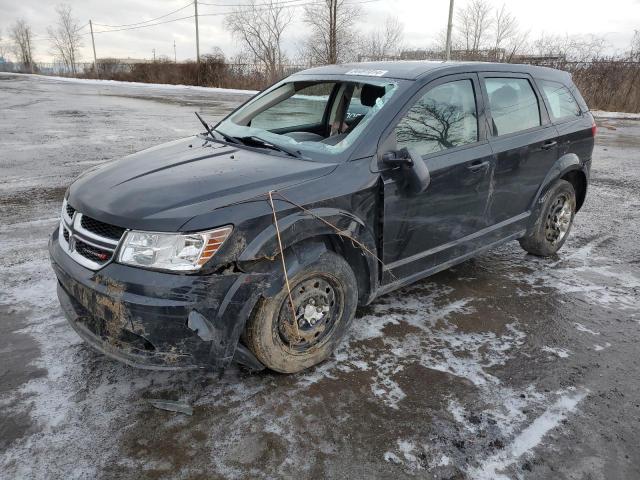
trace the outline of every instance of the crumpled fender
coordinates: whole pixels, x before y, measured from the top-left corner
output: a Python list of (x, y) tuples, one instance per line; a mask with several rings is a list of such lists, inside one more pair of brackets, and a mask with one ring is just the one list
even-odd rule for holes
[[(362, 220), (347, 211), (334, 208), (318, 208), (309, 210), (312, 214), (301, 211), (277, 219), (289, 277), (293, 275), (301, 268), (313, 262), (328, 248), (322, 237), (339, 235), (336, 230), (319, 219), (322, 219), (336, 227), (345, 241), (349, 241), (346, 237), (352, 238), (363, 245), (372, 252), (377, 252), (373, 236)], [(280, 253), (275, 226), (271, 225), (255, 236), (239, 256), (237, 262), (240, 268), (248, 264), (267, 259), (275, 260)], [(355, 242), (350, 243), (362, 253), (366, 262), (368, 273), (369, 292), (374, 292), (377, 287), (377, 260), (370, 254), (365, 251)], [(272, 288), (278, 290), (283, 287), (281, 282), (274, 278)], [(276, 265), (276, 272), (281, 273), (281, 265), (279, 260)]]

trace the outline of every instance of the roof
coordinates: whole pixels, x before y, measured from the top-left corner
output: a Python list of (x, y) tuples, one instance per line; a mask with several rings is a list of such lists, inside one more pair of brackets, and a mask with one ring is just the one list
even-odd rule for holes
[(544, 72), (548, 74), (559, 74), (559, 70), (549, 68), (523, 64), (517, 64), (482, 62), (466, 61), (381, 61), (379, 62), (366, 62), (328, 65), (308, 69), (297, 73), (299, 75), (350, 75), (375, 76), (387, 78), (414, 80), (432, 71), (450, 69), (457, 72), (472, 71), (487, 71), (536, 72)]

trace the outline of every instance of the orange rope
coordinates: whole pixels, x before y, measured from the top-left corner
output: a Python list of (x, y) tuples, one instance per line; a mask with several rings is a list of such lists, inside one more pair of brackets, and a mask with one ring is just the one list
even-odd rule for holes
[(289, 302), (291, 307), (293, 323), (295, 327), (295, 333), (298, 341), (300, 340), (300, 336), (294, 302), (293, 302), (289, 280), (286, 265), (279, 227), (275, 208), (272, 196), (273, 191), (269, 191), (268, 194), (269, 200), (273, 215), (274, 225), (276, 232), (281, 257), (281, 261), (287, 290)]
[[(345, 232), (329, 222), (302, 206), (286, 198), (282, 193), (276, 191), (274, 192), (286, 202), (291, 204), (325, 224), (331, 228), (341, 237), (348, 239), (374, 258), (380, 263), (384, 270), (388, 271), (391, 277), (395, 280), (397, 279), (390, 269), (389, 270), (381, 259), (361, 242), (349, 235), (345, 234)], [(270, 200), (273, 191), (269, 191)]]

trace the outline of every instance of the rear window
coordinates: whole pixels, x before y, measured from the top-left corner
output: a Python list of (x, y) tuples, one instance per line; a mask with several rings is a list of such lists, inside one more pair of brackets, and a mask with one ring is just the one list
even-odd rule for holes
[(503, 135), (524, 130), (541, 125), (538, 100), (529, 81), (521, 78), (485, 78), (484, 82), (489, 98), (489, 102), (493, 124), (493, 135)]
[(544, 80), (537, 81), (550, 108), (550, 114), (553, 120), (565, 120), (582, 115), (581, 111), (575, 99), (568, 88), (559, 82)]

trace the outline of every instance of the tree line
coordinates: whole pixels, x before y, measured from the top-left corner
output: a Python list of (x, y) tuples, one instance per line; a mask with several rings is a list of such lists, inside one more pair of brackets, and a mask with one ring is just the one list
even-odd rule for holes
[[(304, 39), (292, 47), (294, 10), (280, 0), (250, 0), (245, 4), (236, 7), (225, 16), (224, 26), (232, 34), (241, 51), (230, 59), (218, 48), (214, 47), (210, 54), (202, 56), (200, 64), (188, 61), (172, 67), (168, 58), (160, 58), (156, 66), (143, 64), (117, 69), (117, 59), (101, 59), (98, 65), (102, 78), (120, 78), (125, 80), (197, 84), (238, 88), (262, 88), (297, 69), (308, 66), (370, 60), (423, 59), (443, 59), (445, 50), (446, 29), (439, 30), (430, 44), (417, 48), (406, 41), (403, 24), (395, 16), (387, 16), (374, 30), (362, 31), (358, 26), (367, 18), (363, 5), (352, 0), (319, 0), (302, 5), (301, 20), (307, 29)], [(584, 79), (586, 90), (592, 90), (595, 83), (605, 91), (626, 92), (622, 104), (631, 99), (635, 109), (640, 110), (640, 65), (640, 31), (636, 31), (627, 50), (615, 55), (604, 55), (609, 46), (603, 37), (594, 35), (557, 35), (543, 34), (533, 38), (506, 5), (496, 8), (487, 0), (469, 0), (455, 11), (452, 40), (452, 59), (531, 63), (538, 63), (572, 71), (575, 77)], [(96, 74), (92, 69), (79, 71), (77, 67), (84, 36), (79, 32), (82, 28), (69, 5), (61, 4), (55, 7), (54, 24), (47, 29), (49, 51), (73, 75), (91, 76)], [(33, 29), (24, 19), (17, 19), (8, 30), (8, 39), (4, 41), (0, 34), (0, 56), (6, 57), (10, 52), (26, 71), (34, 71)], [(587, 72), (586, 61), (598, 67)], [(603, 93), (594, 91), (592, 95), (600, 97)]]

